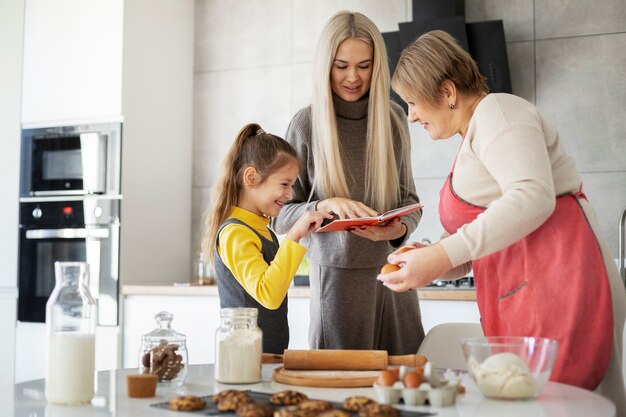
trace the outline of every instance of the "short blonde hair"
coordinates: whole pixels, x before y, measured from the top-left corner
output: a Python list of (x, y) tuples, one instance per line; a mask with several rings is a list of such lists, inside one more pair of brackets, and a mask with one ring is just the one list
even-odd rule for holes
[(455, 84), (458, 91), (468, 94), (487, 94), (489, 90), (484, 76), (480, 74), (476, 63), (473, 59), (458, 43), (452, 36), (442, 30), (435, 30), (423, 34), (402, 52), (391, 82), (392, 88), (403, 97), (412, 97), (423, 99), (428, 105), (435, 105), (439, 103), (442, 93), (441, 87), (444, 81), (448, 80)]

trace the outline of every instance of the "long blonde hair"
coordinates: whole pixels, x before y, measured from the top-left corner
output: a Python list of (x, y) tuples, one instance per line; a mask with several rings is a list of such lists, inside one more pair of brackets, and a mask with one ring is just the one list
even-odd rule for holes
[(280, 137), (267, 133), (257, 124), (251, 123), (241, 129), (223, 161), (219, 178), (212, 191), (210, 206), (205, 216), (205, 226), (201, 244), (202, 252), (205, 258), (214, 266), (214, 252), (217, 233), (221, 225), (229, 216), (232, 210), (238, 203), (238, 198), (243, 186), (243, 171), (249, 167), (255, 167), (260, 177), (260, 184), (264, 183), (268, 176), (289, 163), (298, 163), (297, 153), (291, 145)]
[[(369, 93), (365, 167), (365, 203), (382, 212), (395, 207), (402, 198), (399, 183), (400, 175), (395, 161), (392, 126), (396, 127), (403, 147), (409, 142), (402, 117), (390, 108), (390, 79), (387, 54), (383, 38), (375, 24), (363, 14), (356, 12), (343, 11), (334, 15), (325, 26), (319, 41), (314, 62), (314, 89), (312, 106), (312, 139), (313, 157), (316, 170), (314, 185), (322, 197), (351, 197), (341, 156), (338, 131), (330, 81), (330, 74), (338, 47), (345, 39), (352, 38), (362, 40), (369, 44), (373, 50), (372, 74)], [(402, 157), (404, 166), (408, 165), (410, 156), (408, 151), (401, 149), (399, 153)]]

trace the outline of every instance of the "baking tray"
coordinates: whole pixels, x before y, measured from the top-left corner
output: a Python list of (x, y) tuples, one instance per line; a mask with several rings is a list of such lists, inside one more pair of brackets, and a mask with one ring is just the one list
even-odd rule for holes
[[(216, 404), (211, 401), (211, 395), (200, 396), (207, 404), (204, 410), (190, 411), (179, 411), (182, 413), (215, 416), (231, 417), (236, 416), (236, 412), (224, 412), (217, 409)], [(271, 393), (265, 393), (247, 390), (246, 392), (251, 396), (256, 403), (263, 404), (271, 404), (269, 400)], [(399, 413), (399, 417), (417, 417), (434, 415), (434, 413), (404, 410), (398, 409)], [(173, 411), (168, 409), (169, 402), (163, 402), (159, 403), (151, 404), (151, 407)], [(329, 402), (336, 408), (347, 412), (347, 410), (342, 410), (341, 403), (333, 402)], [(359, 415), (354, 412), (348, 412), (351, 416), (356, 417)], [(276, 409), (283, 408), (280, 406), (276, 406), (272, 404)]]

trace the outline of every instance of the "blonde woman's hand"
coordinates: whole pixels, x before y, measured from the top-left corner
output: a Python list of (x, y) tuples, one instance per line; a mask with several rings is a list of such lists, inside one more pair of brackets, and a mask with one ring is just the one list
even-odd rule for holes
[(397, 239), (405, 235), (407, 231), (406, 225), (400, 222), (400, 218), (395, 218), (384, 226), (370, 226), (356, 227), (350, 230), (352, 233), (361, 237), (374, 241), (392, 240)]
[(435, 245), (409, 250), (399, 254), (391, 254), (388, 258), (389, 263), (397, 265), (401, 268), (397, 271), (385, 274), (379, 274), (377, 278), (384, 285), (393, 290), (399, 292), (403, 292), (415, 288), (420, 288), (425, 286), (433, 280), (438, 278), (453, 267), (442, 245), (436, 244)]
[(301, 216), (287, 233), (286, 238), (287, 239), (297, 242), (310, 231), (317, 230), (325, 219), (331, 219), (334, 217), (330, 214), (319, 211), (306, 211)]
[(380, 214), (361, 202), (341, 197), (335, 197), (319, 201), (317, 205), (317, 210), (338, 215), (340, 219), (363, 217), (377, 216)]

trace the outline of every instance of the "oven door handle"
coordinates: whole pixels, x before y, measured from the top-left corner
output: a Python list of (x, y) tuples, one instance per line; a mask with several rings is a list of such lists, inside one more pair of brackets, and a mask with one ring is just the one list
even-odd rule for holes
[(62, 229), (44, 229), (26, 230), (26, 239), (49, 239), (53, 238), (66, 239), (104, 238), (109, 238), (109, 228), (66, 228)]

